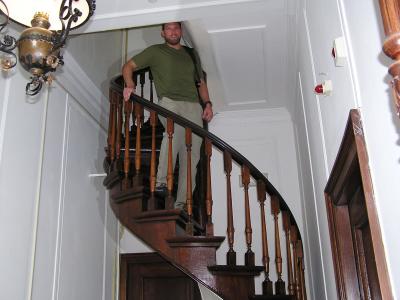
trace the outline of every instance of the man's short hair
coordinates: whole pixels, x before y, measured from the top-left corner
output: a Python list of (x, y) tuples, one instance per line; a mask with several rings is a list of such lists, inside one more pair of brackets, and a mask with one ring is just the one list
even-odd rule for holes
[(175, 23), (179, 24), (179, 25), (182, 29), (182, 24), (181, 23), (183, 22), (167, 22), (169, 23), (163, 23), (162, 26), (162, 30), (166, 29), (165, 28), (165, 26), (166, 24)]

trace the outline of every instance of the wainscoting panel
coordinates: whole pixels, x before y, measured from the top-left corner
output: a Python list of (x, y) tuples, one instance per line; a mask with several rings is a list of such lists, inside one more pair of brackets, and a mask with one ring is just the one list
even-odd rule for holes
[(58, 232), (58, 254), (56, 258), (58, 266), (56, 274), (57, 279), (55, 299), (103, 299), (105, 263), (108, 259), (113, 260), (112, 256), (105, 258), (106, 253), (105, 230), (107, 222), (106, 218), (105, 193), (101, 180), (91, 179), (87, 176), (91, 173), (100, 173), (102, 168), (102, 158), (101, 154), (103, 143), (106, 139), (105, 133), (99, 130), (98, 124), (78, 105), (72, 101), (68, 101), (68, 115), (65, 129), (66, 135), (64, 146), (63, 158), (64, 164), (61, 196), (60, 225)]
[(102, 173), (103, 148), (106, 140), (105, 132), (94, 118), (73, 98), (61, 88), (55, 87), (51, 92), (47, 116), (42, 181), (36, 247), (32, 300), (49, 299), (94, 299), (113, 299), (113, 282), (117, 244), (117, 221), (108, 206), (108, 201), (101, 177), (89, 178), (89, 174)]
[(10, 73), (8, 77), (0, 73), (0, 108), (0, 228), (0, 283), (1, 299), (27, 299), (30, 293), (31, 271), (33, 251), (33, 228), (36, 206), (38, 198), (37, 194), (39, 181), (38, 176), (40, 167), (39, 163), (41, 155), (40, 150), (43, 121), (45, 93), (34, 99), (39, 103), (33, 104), (28, 103), (25, 94), (26, 79), (18, 73)]

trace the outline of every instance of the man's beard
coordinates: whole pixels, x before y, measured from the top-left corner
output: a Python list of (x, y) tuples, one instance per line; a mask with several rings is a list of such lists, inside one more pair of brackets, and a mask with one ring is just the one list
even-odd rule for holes
[(171, 39), (173, 38), (169, 38), (165, 37), (165, 41), (169, 44), (172, 45), (176, 45), (180, 43), (180, 39), (182, 38), (179, 37)]

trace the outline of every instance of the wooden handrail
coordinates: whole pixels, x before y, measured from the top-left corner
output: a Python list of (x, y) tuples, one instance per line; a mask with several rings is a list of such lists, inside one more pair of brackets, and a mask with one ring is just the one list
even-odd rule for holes
[[(192, 132), (200, 137), (209, 139), (212, 143), (212, 145), (223, 152), (228, 151), (231, 155), (232, 159), (241, 166), (245, 165), (249, 170), (250, 174), (256, 181), (261, 180), (265, 183), (266, 191), (270, 196), (275, 196), (279, 201), (280, 209), (290, 211), (289, 207), (281, 195), (267, 178), (248, 160), (231, 146), (213, 134), (194, 123), (164, 108), (141, 97), (135, 94), (131, 94), (130, 100), (135, 103), (138, 103), (149, 110), (154, 111), (159, 115), (173, 120), (173, 122), (185, 128), (191, 128)], [(112, 89), (121, 93), (123, 92), (123, 81), (122, 76), (118, 76), (111, 80), (110, 85)], [(148, 72), (149, 68), (147, 68), (136, 71), (135, 73)], [(295, 218), (291, 218), (294, 225), (298, 228)]]
[[(271, 205), (271, 212), (274, 224), (275, 270), (278, 278), (275, 284), (275, 295), (286, 295), (286, 290), (283, 275), (283, 264), (281, 251), (279, 218), (282, 218), (288, 262), (288, 293), (295, 296), (296, 300), (305, 300), (304, 271), (302, 244), (298, 226), (288, 206), (280, 194), (262, 173), (242, 155), (218, 137), (192, 122), (158, 105), (153, 102), (153, 84), (150, 69), (144, 69), (134, 72), (133, 77), (137, 84), (140, 79), (138, 95), (133, 93), (127, 102), (122, 101), (123, 85), (122, 76), (115, 77), (111, 82), (110, 93), (111, 114), (110, 119), (107, 159), (111, 175), (106, 184), (117, 181), (122, 178), (122, 191), (129, 192), (150, 191), (147, 197), (147, 211), (159, 210), (164, 204), (157, 205), (162, 193), (158, 189), (156, 198), (156, 127), (158, 115), (165, 128), (162, 153), (167, 149), (167, 157), (160, 155), (160, 166), (167, 167), (167, 188), (164, 206), (168, 213), (180, 213), (186, 220), (186, 234), (193, 237), (198, 232), (207, 239), (214, 239), (213, 215), (212, 210), (213, 204), (211, 166), (211, 156), (215, 148), (223, 152), (224, 170), (226, 175), (227, 193), (227, 232), (229, 248), (227, 255), (227, 266), (241, 270), (243, 266), (236, 266), (236, 254), (234, 250), (234, 238), (233, 209), (231, 183), (232, 161), (236, 162), (241, 168), (242, 182), (244, 195), (245, 239), (247, 250), (245, 254), (245, 267), (249, 270), (255, 267), (255, 255), (252, 249), (252, 222), (249, 190), (251, 178), (255, 179), (257, 186), (257, 199), (260, 205), (261, 225), (262, 257), (264, 273), (263, 295), (273, 295), (273, 282), (269, 279), (270, 262), (266, 223), (265, 202), (268, 195)], [(192, 155), (199, 156), (192, 144), (194, 138), (203, 140), (204, 162), (201, 170), (206, 170), (206, 178), (202, 178), (201, 198), (206, 207), (206, 212), (199, 209), (195, 210), (193, 202), (198, 197), (193, 197), (192, 183), (195, 178), (193, 174)], [(174, 166), (178, 150), (180, 160), (187, 158), (186, 170), (180, 169), (180, 172), (186, 172), (186, 213), (174, 209)], [(182, 148), (173, 141), (174, 133), (180, 138), (180, 128), (176, 128), (175, 124), (184, 129), (185, 154), (180, 152)], [(125, 120), (125, 139), (124, 148), (120, 150), (121, 123), (123, 116)], [(150, 79), (150, 101), (143, 98), (146, 81), (147, 71)], [(207, 219), (199, 228), (193, 212), (200, 211)], [(144, 125), (144, 110), (151, 115)], [(135, 148), (130, 149), (131, 137)], [(130, 120), (131, 114), (133, 123), (130, 132)], [(151, 142), (151, 157), (149, 153), (149, 142)], [(124, 117), (122, 113), (122, 104), (124, 104)], [(120, 166), (123, 161), (123, 172)], [(184, 187), (179, 183), (179, 188)], [(149, 134), (151, 129), (151, 141)]]

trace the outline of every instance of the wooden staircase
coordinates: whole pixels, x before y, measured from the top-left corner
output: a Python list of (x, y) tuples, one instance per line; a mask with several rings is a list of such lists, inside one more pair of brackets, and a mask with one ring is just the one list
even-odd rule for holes
[[(135, 73), (134, 78), (141, 88), (141, 96), (133, 95), (130, 101), (124, 102), (122, 98), (122, 78), (118, 77), (111, 82), (110, 93), (110, 113), (107, 154), (104, 164), (107, 176), (103, 183), (110, 191), (110, 204), (119, 221), (136, 236), (166, 259), (193, 279), (209, 288), (221, 297), (228, 300), (245, 299), (291, 299), (306, 300), (303, 255), (301, 239), (297, 225), (288, 207), (278, 192), (266, 178), (245, 158), (217, 137), (185, 119), (168, 111), (153, 103), (153, 86), (151, 73), (146, 69)], [(204, 167), (204, 178), (198, 179), (198, 191), (192, 199), (192, 194), (188, 192), (187, 211), (173, 209), (174, 187), (173, 166), (169, 166), (168, 194), (165, 198), (157, 196), (155, 192), (155, 173), (162, 130), (157, 123), (157, 114), (167, 118), (169, 124), (178, 124), (186, 128), (188, 154), (190, 158), (190, 142), (191, 134), (196, 134), (204, 138), (204, 159), (202, 163)], [(229, 245), (226, 265), (217, 265), (216, 252), (226, 237), (214, 235), (212, 215), (211, 158), (213, 147), (224, 152), (224, 165), (227, 186), (227, 241)], [(234, 230), (230, 175), (233, 161), (241, 166), (245, 198), (246, 244), (245, 265), (237, 265), (234, 238)], [(257, 267), (252, 246), (252, 232), (248, 189), (251, 176), (256, 180), (258, 200), (260, 208), (262, 235), (262, 264)], [(267, 234), (271, 234), (266, 228), (265, 203), (270, 202), (274, 225), (275, 272), (277, 279), (274, 284), (270, 279), (271, 269)], [(284, 232), (286, 249), (286, 275), (283, 267), (280, 240), (280, 232)], [(262, 273), (265, 278), (262, 285), (263, 295), (255, 295), (255, 277)], [(143, 98), (146, 84), (150, 91), (150, 101)], [(169, 125), (166, 133), (172, 135)], [(277, 221), (280, 215), (283, 222)], [(146, 113), (149, 118), (144, 122)]]

